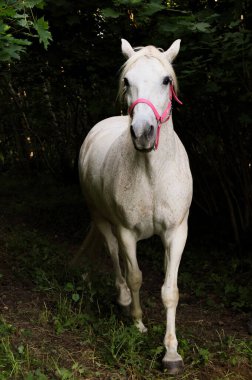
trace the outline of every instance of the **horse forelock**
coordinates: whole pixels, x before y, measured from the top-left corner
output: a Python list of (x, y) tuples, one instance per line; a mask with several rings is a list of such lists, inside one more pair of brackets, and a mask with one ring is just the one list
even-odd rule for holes
[(152, 58), (156, 59), (167, 69), (167, 73), (172, 77), (174, 87), (176, 92), (178, 92), (178, 85), (176, 75), (173, 68), (171, 64), (163, 54), (164, 50), (151, 45), (144, 47), (138, 47), (134, 48), (135, 52), (122, 66), (120, 71), (121, 71), (119, 82), (119, 93), (118, 91), (119, 98), (122, 102), (124, 100), (125, 90), (124, 82), (123, 80), (127, 73), (134, 65), (137, 61), (143, 57)]

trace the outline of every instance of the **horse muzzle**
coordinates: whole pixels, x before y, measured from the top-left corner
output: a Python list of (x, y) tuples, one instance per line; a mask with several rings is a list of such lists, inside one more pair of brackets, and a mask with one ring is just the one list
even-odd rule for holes
[(146, 152), (150, 151), (154, 148), (156, 136), (156, 128), (152, 125), (146, 124), (148, 123), (142, 124), (136, 123), (132, 123), (130, 127), (130, 130), (131, 136), (135, 149)]

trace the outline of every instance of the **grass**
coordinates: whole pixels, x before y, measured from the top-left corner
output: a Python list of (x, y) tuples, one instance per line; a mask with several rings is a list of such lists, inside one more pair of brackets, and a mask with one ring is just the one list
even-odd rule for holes
[[(164, 351), (162, 343), (165, 330), (165, 316), (160, 300), (160, 288), (162, 280), (160, 269), (162, 260), (160, 243), (155, 239), (139, 244), (139, 259), (145, 278), (142, 293), (145, 321), (148, 326), (148, 334), (140, 334), (127, 317), (123, 316), (114, 301), (116, 297), (110, 265), (106, 257), (103, 264), (96, 260), (96, 276), (92, 275), (92, 263), (86, 260), (84, 272), (69, 272), (67, 264), (72, 253), (76, 250), (87, 227), (88, 216), (77, 186), (61, 187), (46, 178), (39, 179), (35, 185), (33, 180), (19, 181), (3, 177), (0, 181), (1, 196), (0, 206), (3, 210), (0, 232), (2, 266), (0, 272), (1, 303), (0, 336), (0, 379), (49, 380), (90, 380), (103, 379), (162, 380), (170, 377), (162, 371), (161, 362)], [(182, 294), (177, 319), (177, 334), (179, 342), (179, 351), (185, 362), (186, 370), (178, 379), (203, 380), (249, 380), (252, 369), (252, 343), (243, 325), (250, 306), (251, 258), (238, 259), (234, 254), (227, 260), (227, 250), (209, 247), (198, 240), (196, 244), (189, 240), (182, 262), (179, 279), (179, 286)]]
[[(63, 367), (63, 356), (68, 357), (70, 352), (62, 351), (59, 356), (54, 349), (54, 358), (46, 357), (39, 359), (34, 348), (29, 343), (25, 343), (26, 339), (23, 332), (11, 326), (2, 320), (0, 330), (5, 332), (0, 344), (1, 360), (1, 379), (55, 379), (81, 379), (84, 375), (88, 376), (90, 372), (96, 373), (97, 378), (104, 378), (104, 372), (114, 373), (114, 378), (151, 379), (155, 378), (166, 379), (167, 375), (161, 372), (159, 360), (164, 348), (160, 345), (161, 332), (163, 326), (153, 325), (149, 327), (149, 333), (144, 335), (139, 333), (134, 326), (127, 326), (115, 316), (112, 312), (110, 317), (93, 320), (89, 325), (83, 316), (83, 322), (78, 327), (82, 342), (92, 347), (92, 361), (101, 372), (86, 367), (85, 363), (79, 362), (73, 357), (69, 362), (67, 367)], [(185, 332), (185, 337), (180, 339), (180, 353), (186, 358), (187, 372), (180, 379), (192, 378), (196, 379), (201, 370), (218, 364), (229, 368), (229, 378), (235, 378), (230, 376), (232, 368), (236, 371), (238, 365), (251, 364), (252, 356), (252, 343), (233, 336), (227, 336), (223, 333), (217, 336), (213, 342), (200, 342), (205, 346), (200, 346), (196, 343), (192, 343)], [(56, 334), (62, 334), (66, 331), (72, 331), (74, 324), (70, 326), (64, 324), (64, 329), (59, 331), (58, 326), (54, 326)], [(56, 313), (51, 315), (46, 324), (50, 324), (54, 318), (61, 319), (61, 314)], [(73, 310), (69, 320), (73, 318)], [(40, 350), (46, 350), (42, 346)]]
[[(26, 373), (29, 373), (31, 367), (37, 364), (35, 359), (31, 356), (31, 352), (28, 344), (24, 344), (22, 341), (22, 336), (24, 335), (24, 331), (18, 330), (1, 318), (0, 323), (1, 338), (0, 341), (0, 367), (1, 371), (0, 375), (0, 379), (11, 379), (18, 378)], [(14, 343), (13, 339), (16, 334), (20, 335), (20, 339), (18, 343)]]

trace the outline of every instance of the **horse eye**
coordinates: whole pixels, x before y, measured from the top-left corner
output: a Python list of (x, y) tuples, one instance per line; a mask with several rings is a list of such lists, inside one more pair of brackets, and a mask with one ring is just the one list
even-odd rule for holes
[(164, 77), (163, 82), (164, 85), (168, 85), (171, 81), (170, 77), (169, 76), (165, 76), (167, 77)]
[(127, 88), (129, 86), (129, 82), (127, 78), (126, 77), (122, 80), (124, 80), (124, 84)]

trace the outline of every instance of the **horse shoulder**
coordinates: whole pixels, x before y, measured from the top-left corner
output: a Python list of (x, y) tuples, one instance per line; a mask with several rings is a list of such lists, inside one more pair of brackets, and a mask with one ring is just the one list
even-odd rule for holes
[(79, 159), (79, 171), (81, 186), (85, 194), (86, 198), (91, 198), (101, 191), (103, 175), (102, 171), (106, 156), (107, 156), (113, 142), (124, 132), (128, 125), (128, 116), (116, 116), (114, 117), (108, 118), (101, 121), (92, 128), (86, 137), (81, 147)]
[(164, 161), (164, 165), (160, 167), (157, 173), (154, 192), (155, 196), (155, 213), (156, 221), (164, 224), (166, 229), (167, 227), (180, 224), (184, 217), (188, 212), (192, 198), (192, 178), (187, 153), (182, 143), (177, 135), (175, 133), (175, 142), (176, 152), (173, 160)]
[[(128, 124), (128, 116), (115, 116), (103, 120), (98, 123), (90, 130), (83, 143), (81, 150), (81, 154), (86, 154), (89, 148), (97, 150), (97, 146), (101, 145), (101, 151), (108, 149), (110, 145), (124, 130)], [(103, 144), (100, 144), (102, 140)]]
[(189, 163), (189, 159), (185, 148), (182, 142), (176, 132), (174, 132), (176, 148), (176, 160), (180, 169), (183, 173), (185, 175), (191, 175), (190, 167)]

